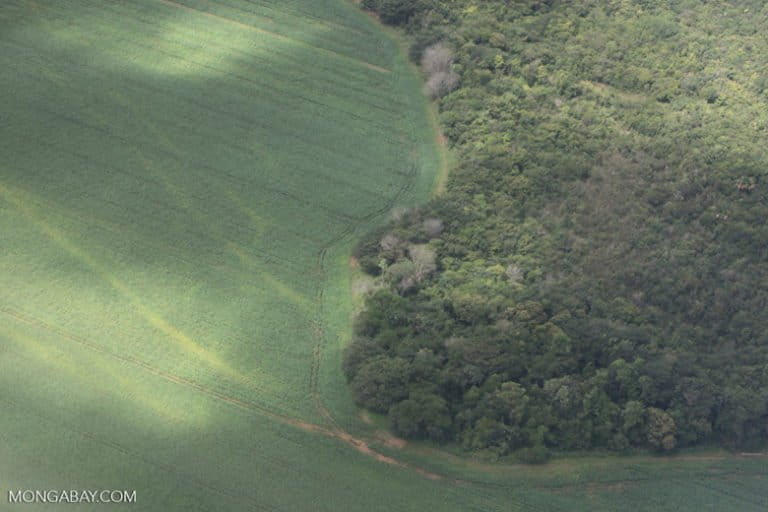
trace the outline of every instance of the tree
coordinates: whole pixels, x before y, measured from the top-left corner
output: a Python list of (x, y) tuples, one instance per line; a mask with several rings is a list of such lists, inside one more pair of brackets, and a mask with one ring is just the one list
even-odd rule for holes
[(522, 385), (512, 381), (501, 383), (500, 389), (494, 392), (491, 398), (493, 402), (494, 408), (500, 411), (505, 415), (504, 420), (507, 424), (514, 425), (518, 425), (522, 424), (525, 418), (526, 408), (530, 400), (526, 395), (526, 391)]
[(377, 12), (384, 23), (395, 25), (400, 25), (405, 23), (417, 12), (421, 9), (421, 2), (418, 0), (363, 0), (362, 4), (364, 8)]
[(417, 281), (417, 269), (415, 264), (409, 260), (401, 260), (388, 267), (385, 272), (384, 275), (385, 280), (397, 288), (398, 291), (403, 292), (407, 291), (415, 285)]
[(646, 426), (647, 440), (653, 447), (667, 451), (673, 450), (676, 445), (676, 426), (674, 420), (670, 414), (660, 409), (652, 407), (647, 409), (647, 422)]
[(447, 72), (451, 71), (454, 59), (453, 52), (447, 44), (440, 42), (429, 47), (424, 51), (421, 62), (423, 70), (430, 75), (441, 72)]
[(458, 87), (459, 81), (459, 76), (452, 70), (453, 62), (453, 52), (446, 44), (441, 42), (428, 47), (423, 53), (421, 64), (428, 77), (426, 85), (426, 90), (428, 94), (434, 98), (440, 97), (452, 91)]
[(432, 239), (438, 237), (442, 232), (444, 228), (443, 221), (437, 218), (427, 218), (422, 223), (424, 232), (428, 239)]
[(459, 83), (459, 77), (455, 73), (449, 72), (438, 72), (429, 76), (425, 87), (428, 95), (434, 98), (438, 98), (444, 96), (458, 87)]
[(622, 432), (631, 444), (635, 446), (640, 444), (643, 430), (646, 423), (646, 413), (644, 405), (640, 402), (635, 400), (626, 402), (622, 411)]
[(345, 348), (343, 357), (342, 366), (343, 371), (348, 381), (352, 381), (356, 375), (359, 368), (364, 365), (367, 361), (373, 360), (374, 357), (384, 355), (384, 351), (382, 347), (372, 339), (363, 336), (359, 336), (354, 339), (352, 343)]
[(408, 256), (413, 263), (415, 268), (415, 278), (416, 282), (420, 282), (437, 269), (436, 258), (436, 253), (429, 245), (423, 244), (411, 245), (408, 249)]
[(395, 405), (390, 409), (389, 416), (394, 430), (398, 435), (411, 438), (427, 438), (438, 441), (444, 441), (450, 437), (452, 420), (448, 410), (447, 403), (444, 398), (429, 392), (416, 391), (410, 394), (409, 398)]
[(392, 358), (384, 356), (377, 356), (361, 366), (352, 381), (352, 387), (355, 393), (357, 403), (361, 406), (376, 412), (387, 413), (390, 407), (408, 396), (409, 366), (408, 362), (401, 358)]

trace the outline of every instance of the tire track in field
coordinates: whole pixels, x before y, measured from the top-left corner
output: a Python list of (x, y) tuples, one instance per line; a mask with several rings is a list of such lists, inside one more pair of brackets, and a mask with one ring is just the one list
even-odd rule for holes
[[(318, 313), (313, 330), (316, 334), (316, 341), (313, 353), (313, 361), (309, 378), (310, 392), (314, 399), (320, 413), (336, 428), (340, 429), (322, 400), (319, 390), (319, 371), (322, 349), (325, 342), (325, 309), (324, 296), (326, 272), (325, 267), (325, 259), (329, 249), (343, 240), (365, 224), (392, 209), (403, 196), (414, 187), (418, 170), (414, 165), (405, 176), (403, 183), (394, 196), (388, 199), (382, 207), (363, 216), (355, 222), (349, 224), (336, 236), (327, 241), (319, 250), (316, 257), (315, 271), (319, 279), (315, 300), (318, 305)], [(399, 71), (393, 78), (394, 83), (400, 79)], [(413, 134), (413, 125), (409, 131)]]
[(367, 441), (352, 435), (337, 422), (323, 400), (319, 388), (319, 375), (323, 348), (325, 344), (326, 332), (325, 317), (326, 313), (324, 296), (326, 276), (326, 256), (331, 247), (339, 243), (373, 219), (391, 210), (397, 202), (415, 186), (417, 168), (413, 166), (412, 171), (398, 191), (384, 206), (367, 214), (358, 221), (349, 225), (336, 236), (328, 241), (318, 252), (317, 256), (316, 271), (318, 275), (318, 287), (315, 300), (318, 305), (318, 316), (314, 322), (313, 331), (316, 338), (310, 371), (309, 381), (310, 393), (319, 413), (330, 425), (333, 436), (352, 445), (356, 450), (381, 462), (412, 470), (424, 477), (433, 480), (443, 480), (443, 476), (412, 464), (406, 463), (371, 449)]
[[(405, 463), (389, 456), (384, 456), (372, 450), (366, 441), (352, 435), (337, 422), (323, 400), (319, 387), (319, 377), (322, 354), (326, 336), (326, 313), (324, 296), (326, 276), (326, 258), (329, 250), (373, 220), (392, 210), (415, 186), (419, 169), (415, 162), (404, 175), (403, 183), (394, 195), (387, 200), (383, 206), (361, 217), (355, 222), (348, 224), (346, 228), (337, 235), (326, 242), (317, 253), (315, 269), (318, 279), (318, 284), (315, 301), (318, 305), (318, 314), (314, 322), (313, 329), (316, 338), (309, 378), (309, 390), (317, 409), (320, 414), (330, 425), (336, 437), (355, 443), (357, 449), (363, 453), (374, 456), (377, 460), (415, 471), (422, 476), (432, 480), (442, 480), (444, 476), (412, 464)], [(413, 141), (415, 128), (412, 122), (409, 131)], [(392, 77), (396, 82), (399, 78), (399, 73)], [(461, 483), (457, 480), (452, 480), (453, 485)]]
[(39, 328), (107, 357), (112, 358), (140, 369), (145, 372), (212, 399), (293, 427), (306, 432), (318, 434), (341, 441), (363, 454), (385, 463), (406, 469), (412, 469), (426, 477), (435, 480), (441, 479), (441, 476), (411, 465), (388, 456), (371, 448), (367, 441), (354, 436), (339, 428), (329, 429), (320, 425), (303, 421), (294, 417), (272, 411), (264, 406), (232, 396), (208, 387), (189, 379), (161, 369), (138, 358), (113, 352), (81, 336), (70, 333), (58, 327), (24, 313), (0, 305), (0, 313), (26, 324)]
[(156, 0), (159, 2), (172, 7), (196, 13), (205, 16), (245, 29), (257, 32), (288, 43), (308, 48), (318, 52), (332, 57), (361, 65), (380, 73), (391, 73), (391, 70), (377, 65), (324, 48), (318, 47), (302, 41), (251, 25), (246, 24), (211, 12), (199, 9), (171, 0)]

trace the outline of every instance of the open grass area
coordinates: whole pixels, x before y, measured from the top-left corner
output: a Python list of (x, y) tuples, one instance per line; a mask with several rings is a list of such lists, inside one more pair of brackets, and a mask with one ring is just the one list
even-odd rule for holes
[[(395, 41), (352, 4), (338, 0), (132, 0), (4, 0), (0, 6), (0, 433), (0, 510), (6, 510), (7, 489), (137, 489), (138, 504), (125, 509), (153, 511), (267, 510), (272, 511), (415, 510), (619, 510), (660, 510), (660, 505), (674, 503), (670, 510), (763, 510), (767, 506), (763, 459), (621, 462), (545, 470), (514, 469), (491, 472), (377, 445), (359, 419), (339, 371), (340, 351), (349, 330), (349, 248), (355, 237), (380, 221), (394, 207), (427, 199), (439, 176), (440, 160), (419, 80)], [(104, 510), (104, 506), (82, 504), (66, 510)], [(51, 510), (49, 505), (26, 505), (23, 510)]]

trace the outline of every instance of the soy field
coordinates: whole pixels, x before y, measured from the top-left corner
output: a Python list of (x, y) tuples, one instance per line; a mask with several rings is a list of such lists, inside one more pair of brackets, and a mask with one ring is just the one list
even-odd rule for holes
[(766, 504), (763, 458), (702, 456), (663, 464), (651, 459), (560, 465), (547, 469), (489, 469), (386, 443), (358, 416), (340, 371), (341, 350), (351, 331), (350, 249), (356, 238), (385, 220), (394, 208), (426, 201), (444, 168), (420, 79), (397, 39), (352, 3), (342, 0), (4, 0), (0, 5), (0, 495), (0, 510), (54, 510), (52, 504), (11, 505), (6, 496), (11, 489), (135, 489), (136, 504), (69, 504), (66, 510), (245, 511), (598, 510), (661, 510), (659, 503), (674, 504), (670, 510), (765, 510)]

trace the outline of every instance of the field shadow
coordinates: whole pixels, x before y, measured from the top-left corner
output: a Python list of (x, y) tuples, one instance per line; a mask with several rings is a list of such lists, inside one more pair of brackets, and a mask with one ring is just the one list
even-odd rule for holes
[[(276, 348), (260, 344), (270, 354), (255, 353), (248, 341), (290, 336), (283, 325), (271, 325), (269, 316), (276, 311), (300, 326), (293, 338), (309, 340), (316, 329), (323, 249), (385, 212), (399, 197), (407, 178), (405, 159), (392, 150), (408, 137), (402, 125), (396, 78), (382, 66), (361, 61), (357, 45), (341, 51), (337, 40), (326, 41), (332, 24), (314, 20), (300, 38), (246, 26), (225, 16), (171, 2), (76, 7), (40, 2), (5, 39), (17, 53), (7, 64), (18, 73), (6, 77), (3, 84), (14, 104), (2, 126), (4, 140), (12, 150), (2, 174), (3, 200), (29, 228), (12, 239), (22, 252), (38, 253), (33, 284), (58, 283), (48, 290), (66, 304), (71, 330), (87, 334), (92, 319), (114, 315), (115, 310), (130, 311), (145, 326), (137, 335), (160, 334), (171, 340), (172, 351), (158, 354), (153, 364), (187, 355), (235, 387), (237, 378), (252, 392), (267, 379), (280, 383), (270, 391), (296, 394), (297, 381), (282, 378), (287, 371), (270, 369), (269, 362), (296, 361), (290, 371), (309, 366), (313, 343)], [(53, 321), (30, 300), (20, 306), (24, 313)], [(78, 311), (77, 299), (95, 294), (87, 311)], [(262, 372), (261, 383), (244, 374)], [(217, 28), (205, 33), (207, 23)]]
[[(371, 459), (346, 454), (351, 448), (280, 423), (273, 411), (317, 420), (311, 389), (317, 349), (325, 249), (370, 224), (408, 194), (413, 175), (407, 149), (412, 128), (396, 71), (387, 67), (398, 50), (365, 22), (351, 32), (343, 20), (312, 20), (297, 33), (251, 28), (202, 8), (203, 2), (158, 2), (104, 3), (10, 2), (2, 11), (0, 43), (11, 50), (0, 55), (5, 70), (0, 85), (11, 107), (1, 115), (0, 140), (7, 160), (0, 168), (0, 199), (8, 248), (1, 260), (8, 273), (1, 299), (6, 367), (4, 399), (8, 411), (4, 461), (18, 467), (12, 483), (20, 485), (139, 487), (155, 509), (215, 510), (218, 499), (233, 505), (227, 509), (255, 509), (292, 500), (299, 510), (336, 485), (339, 495), (350, 494), (361, 471), (372, 479), (384, 469)], [(371, 39), (344, 46), (344, 37), (357, 31)], [(264, 498), (258, 485), (283, 491)], [(384, 491), (374, 491), (370, 497), (384, 504)], [(393, 479), (403, 486), (410, 477), (399, 473)], [(240, 410), (243, 402), (265, 411)], [(320, 471), (333, 460), (334, 472)], [(332, 499), (321, 506), (337, 509)]]

